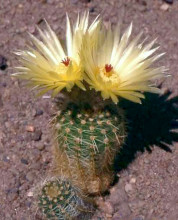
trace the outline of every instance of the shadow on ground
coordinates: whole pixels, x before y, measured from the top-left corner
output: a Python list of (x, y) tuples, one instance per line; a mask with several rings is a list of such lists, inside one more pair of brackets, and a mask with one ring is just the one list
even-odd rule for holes
[(129, 164), (135, 159), (137, 152), (143, 152), (146, 150), (152, 153), (152, 146), (156, 146), (168, 152), (172, 152), (170, 147), (174, 142), (178, 141), (178, 133), (174, 130), (178, 128), (178, 97), (170, 98), (171, 91), (167, 91), (164, 95), (161, 96), (157, 94), (146, 93), (142, 105), (137, 104), (133, 103), (123, 100), (119, 105), (125, 110), (128, 121), (128, 136), (124, 145), (120, 152), (115, 161), (115, 168), (116, 172), (120, 171), (128, 167)]

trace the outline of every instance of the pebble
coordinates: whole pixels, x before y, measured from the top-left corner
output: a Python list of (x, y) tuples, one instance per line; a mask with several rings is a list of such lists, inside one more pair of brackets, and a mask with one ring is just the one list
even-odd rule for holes
[(21, 164), (22, 163), (26, 165), (28, 165), (28, 161), (26, 159), (22, 158), (21, 160)]
[(36, 141), (40, 141), (41, 140), (42, 132), (41, 130), (36, 130), (32, 137), (33, 140)]
[(146, 157), (144, 160), (145, 165), (146, 164), (149, 164), (150, 160), (149, 161)]
[(165, 2), (169, 4), (173, 4), (173, 0), (164, 0)]
[(39, 109), (37, 109), (35, 113), (35, 116), (38, 116), (43, 115), (43, 110)]
[(40, 143), (41, 144), (37, 145), (37, 149), (41, 151), (45, 149), (45, 145)]
[(50, 99), (52, 97), (49, 95), (43, 95), (42, 98), (45, 99)]
[(3, 70), (4, 70), (8, 67), (7, 62), (7, 58), (1, 55), (0, 56), (0, 69)]
[(26, 131), (30, 132), (34, 132), (35, 131), (35, 127), (30, 125), (27, 125), (25, 129)]
[(136, 178), (131, 178), (130, 182), (131, 184), (135, 184), (136, 182)]
[(23, 8), (23, 4), (19, 4), (18, 7), (19, 8)]
[(90, 14), (91, 13), (95, 12), (95, 7), (91, 7), (89, 10)]
[(165, 3), (161, 5), (160, 9), (164, 11), (168, 11), (170, 6), (166, 3)]
[(34, 172), (30, 171), (29, 171), (26, 176), (26, 178), (29, 182), (33, 182), (33, 181), (35, 177), (35, 176)]
[(31, 191), (29, 191), (27, 195), (29, 197), (33, 197), (33, 192)]
[(125, 190), (127, 193), (133, 190), (133, 188), (131, 184), (129, 183), (128, 182), (125, 186)]
[(7, 156), (3, 156), (3, 161), (5, 162), (9, 162), (10, 158)]

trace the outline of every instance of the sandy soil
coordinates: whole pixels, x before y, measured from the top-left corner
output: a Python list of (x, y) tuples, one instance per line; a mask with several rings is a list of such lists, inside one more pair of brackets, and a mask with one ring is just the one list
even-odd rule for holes
[[(178, 148), (172, 143), (177, 141), (177, 136), (171, 130), (177, 127), (175, 121), (178, 115), (176, 109), (178, 105), (176, 96), (178, 92), (178, 67), (177, 63), (178, 57), (178, 0), (171, 5), (166, 5), (160, 0), (95, 0), (91, 1), (83, 0), (25, 0), (0, 0), (0, 7), (0, 59), (1, 68), (0, 73), (0, 199), (0, 220), (31, 220), (42, 219), (38, 213), (33, 210), (33, 197), (30, 193), (32, 188), (45, 177), (51, 163), (51, 147), (49, 121), (54, 113), (54, 102), (47, 95), (35, 100), (34, 93), (25, 88), (23, 83), (11, 78), (12, 67), (18, 64), (12, 51), (25, 48), (28, 39), (27, 32), (37, 35), (35, 25), (44, 26), (44, 17), (62, 39), (65, 33), (65, 12), (67, 11), (71, 18), (75, 18), (78, 11), (90, 10), (92, 19), (100, 12), (106, 24), (110, 20), (114, 26), (120, 20), (124, 29), (133, 20), (134, 28), (134, 36), (141, 31), (151, 40), (157, 37), (161, 52), (166, 52), (164, 59), (158, 63), (167, 67), (172, 76), (163, 83), (163, 96), (148, 95), (142, 106), (122, 101), (121, 105), (125, 110), (129, 121), (128, 136), (125, 146), (118, 157), (115, 164), (118, 180), (110, 190), (110, 194), (99, 198), (99, 209), (94, 215), (93, 219), (132, 220), (178, 220)], [(6, 60), (1, 57), (6, 57), (8, 66), (5, 70)], [(34, 127), (35, 131), (31, 132), (26, 131)], [(174, 97), (168, 101), (168, 97)]]

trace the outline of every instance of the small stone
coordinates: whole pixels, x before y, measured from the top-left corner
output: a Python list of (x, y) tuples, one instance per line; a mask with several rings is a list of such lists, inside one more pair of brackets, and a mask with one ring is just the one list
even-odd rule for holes
[(39, 160), (41, 156), (41, 152), (37, 149), (33, 149), (32, 152), (31, 158), (32, 156), (31, 160), (39, 161), (37, 160)]
[(0, 69), (3, 70), (4, 70), (8, 67), (7, 62), (7, 58), (3, 57), (5, 56), (0, 55)]
[(37, 109), (35, 115), (36, 116), (44, 115), (43, 114), (43, 110), (39, 109)]
[(28, 165), (28, 161), (26, 159), (22, 158), (21, 160), (21, 164), (22, 163), (26, 165)]
[(125, 186), (125, 190), (127, 193), (131, 191), (133, 190), (131, 189), (133, 189), (131, 184), (127, 183)]
[(173, 0), (164, 0), (165, 2), (169, 4), (173, 4)]
[(41, 151), (45, 149), (45, 145), (43, 144), (39, 144), (38, 146), (37, 144), (37, 149)]
[(112, 215), (107, 213), (106, 214), (106, 218), (109, 219), (107, 220), (112, 219)]
[(160, 9), (164, 11), (168, 11), (170, 6), (166, 3), (165, 3), (161, 5)]
[(29, 182), (33, 182), (34, 178), (35, 178), (35, 176), (34, 172), (29, 171), (26, 176), (26, 178)]
[(6, 121), (8, 122), (5, 122), (5, 126), (6, 128), (10, 128), (11, 126), (10, 122)]
[(131, 178), (130, 182), (131, 184), (135, 184), (136, 182), (136, 178)]
[(31, 191), (29, 191), (27, 195), (29, 197), (33, 197), (33, 192)]
[(23, 8), (23, 4), (18, 4), (18, 8)]
[(92, 1), (90, 0), (79, 0), (85, 3), (90, 3)]
[(52, 97), (49, 95), (43, 95), (42, 98), (45, 99), (50, 99)]
[(151, 185), (150, 184), (150, 181), (148, 181), (144, 184), (147, 186)]
[(93, 13), (95, 11), (95, 7), (91, 7), (89, 10), (90, 13)]
[(25, 129), (26, 131), (30, 132), (34, 132), (35, 131), (35, 127), (30, 125), (27, 125)]
[(9, 162), (10, 158), (7, 156), (3, 156), (3, 161), (5, 162)]
[(41, 140), (42, 132), (41, 130), (37, 130), (37, 132), (36, 130), (32, 138), (34, 141), (40, 141)]
[(145, 157), (144, 162), (145, 164), (149, 164), (150, 161), (146, 158)]

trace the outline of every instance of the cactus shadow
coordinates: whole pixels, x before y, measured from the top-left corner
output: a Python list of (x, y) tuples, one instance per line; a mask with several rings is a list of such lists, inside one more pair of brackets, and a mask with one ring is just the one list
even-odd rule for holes
[(151, 153), (154, 145), (170, 153), (172, 152), (171, 147), (172, 143), (178, 141), (178, 133), (175, 131), (178, 127), (178, 96), (176, 97), (170, 98), (171, 94), (171, 91), (167, 91), (164, 95), (153, 94), (149, 93), (145, 93), (145, 98), (142, 102), (142, 105), (137, 104), (122, 100), (119, 106), (125, 110), (126, 117), (128, 120), (128, 135), (124, 145), (120, 152), (117, 156), (115, 160), (114, 167), (116, 172), (120, 171), (127, 168), (130, 163), (135, 159), (138, 152), (142, 152), (147, 151)]

